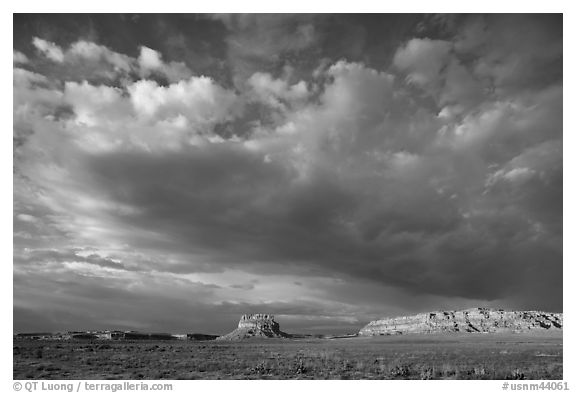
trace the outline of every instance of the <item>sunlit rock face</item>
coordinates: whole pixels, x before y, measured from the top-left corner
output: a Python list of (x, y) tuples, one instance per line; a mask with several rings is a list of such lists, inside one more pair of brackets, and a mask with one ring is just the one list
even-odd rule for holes
[(244, 314), (241, 318), (238, 324), (238, 328), (230, 333), (218, 338), (218, 340), (236, 340), (245, 339), (253, 337), (271, 338), (278, 337), (290, 337), (287, 333), (280, 331), (280, 326), (274, 319), (274, 315), (264, 314)]
[(373, 321), (360, 330), (359, 334), (366, 336), (403, 334), (450, 333), (486, 333), (511, 332), (518, 333), (532, 331), (546, 331), (561, 330), (563, 325), (563, 313), (549, 313), (538, 311), (509, 311), (481, 308), (474, 308), (460, 311), (438, 311), (407, 316), (388, 318)]

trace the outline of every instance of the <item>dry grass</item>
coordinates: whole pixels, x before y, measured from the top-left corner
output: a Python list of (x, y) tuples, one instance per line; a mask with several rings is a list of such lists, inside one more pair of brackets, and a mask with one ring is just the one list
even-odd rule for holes
[(453, 335), (449, 336), (416, 336), (343, 339), (277, 340), (252, 340), (245, 342), (190, 342), (186, 341), (128, 342), (74, 341), (64, 342), (36, 341), (14, 341), (14, 379), (275, 379), (562, 379), (562, 337), (485, 335), (465, 336)]

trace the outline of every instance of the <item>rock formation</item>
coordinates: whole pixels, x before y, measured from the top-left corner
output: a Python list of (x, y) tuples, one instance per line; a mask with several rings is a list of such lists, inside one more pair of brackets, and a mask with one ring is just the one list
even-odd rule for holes
[(481, 308), (475, 308), (459, 311), (438, 311), (407, 316), (382, 319), (371, 322), (359, 331), (359, 335), (366, 336), (420, 333), (449, 333), (458, 332), (481, 333), (511, 332), (518, 333), (530, 331), (561, 330), (563, 323), (563, 313), (549, 313), (538, 311), (509, 311)]
[(271, 338), (278, 337), (289, 337), (289, 335), (281, 331), (278, 323), (274, 320), (274, 316), (266, 314), (250, 314), (248, 315), (243, 315), (240, 320), (237, 329), (223, 336), (218, 337), (217, 340), (239, 340), (254, 337), (267, 337)]

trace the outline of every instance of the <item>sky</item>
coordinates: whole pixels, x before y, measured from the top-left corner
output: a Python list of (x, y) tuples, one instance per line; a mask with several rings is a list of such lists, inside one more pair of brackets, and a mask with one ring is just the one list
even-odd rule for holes
[(559, 14), (424, 15), (406, 14), (92, 15), (14, 14), (13, 57), (13, 320), (15, 332), (106, 329), (223, 334), (235, 328), (242, 313), (272, 313), (284, 331), (310, 333), (354, 332), (373, 319), (436, 310), (481, 307), (562, 312), (562, 296), (562, 147), (563, 19)]

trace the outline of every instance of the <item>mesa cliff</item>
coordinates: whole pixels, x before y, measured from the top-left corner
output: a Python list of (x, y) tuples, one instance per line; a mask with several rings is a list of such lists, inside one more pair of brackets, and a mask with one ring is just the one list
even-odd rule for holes
[(563, 313), (550, 313), (539, 311), (508, 311), (484, 308), (474, 308), (460, 311), (438, 311), (407, 316), (380, 319), (369, 323), (359, 331), (359, 335), (364, 336), (407, 334), (448, 333), (503, 333), (507, 332), (520, 333), (531, 331), (561, 331), (563, 324)]
[(228, 334), (218, 337), (217, 340), (238, 340), (256, 337), (269, 338), (285, 338), (290, 337), (290, 335), (281, 331), (278, 323), (274, 319), (274, 315), (264, 314), (244, 314), (241, 318), (236, 329)]

